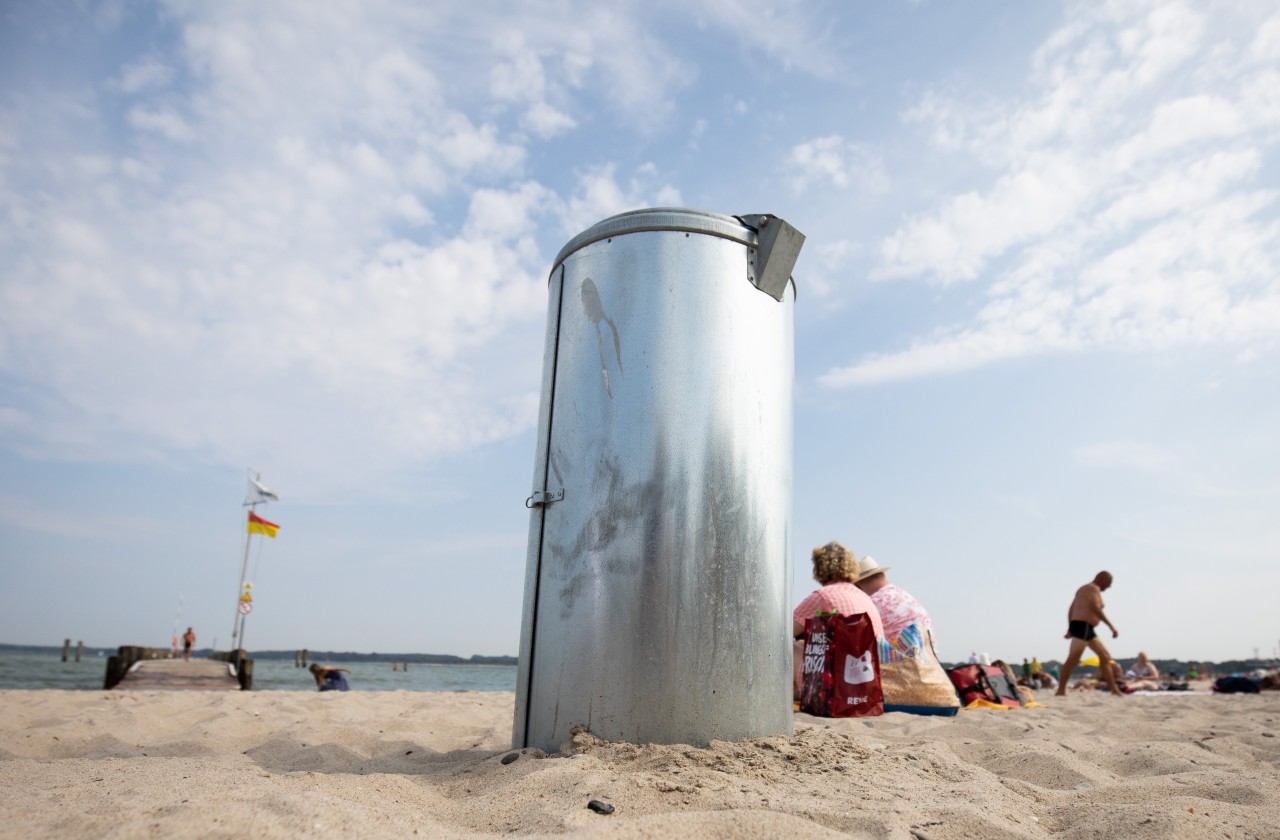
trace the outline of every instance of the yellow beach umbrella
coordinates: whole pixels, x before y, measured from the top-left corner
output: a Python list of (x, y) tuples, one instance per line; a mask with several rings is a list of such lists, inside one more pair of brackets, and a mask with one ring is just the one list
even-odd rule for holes
[(1100, 662), (1097, 656), (1092, 656), (1080, 660), (1080, 665), (1087, 666), (1092, 666), (1096, 667), (1100, 665)]

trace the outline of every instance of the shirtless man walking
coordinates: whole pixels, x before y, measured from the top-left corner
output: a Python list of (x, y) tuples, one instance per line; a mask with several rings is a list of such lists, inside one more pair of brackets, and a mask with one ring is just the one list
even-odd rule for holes
[(1097, 654), (1099, 661), (1099, 671), (1113, 695), (1124, 696), (1117, 686), (1111, 664), (1112, 658), (1094, 629), (1101, 622), (1111, 629), (1113, 638), (1118, 637), (1118, 632), (1103, 612), (1102, 592), (1111, 586), (1113, 579), (1109, 572), (1100, 571), (1092, 581), (1078, 589), (1068, 612), (1069, 627), (1066, 637), (1070, 639), (1069, 655), (1061, 669), (1056, 696), (1065, 696), (1069, 678), (1073, 669), (1077, 665), (1086, 646)]

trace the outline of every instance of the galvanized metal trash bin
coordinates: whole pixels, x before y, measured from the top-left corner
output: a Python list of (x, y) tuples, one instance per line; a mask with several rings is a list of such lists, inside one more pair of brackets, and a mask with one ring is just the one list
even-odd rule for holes
[(570, 241), (556, 258), (549, 282), (550, 299), (533, 492), (525, 504), (532, 508), (513, 744), (556, 751), (579, 725), (607, 741), (695, 744), (792, 733), (790, 565), (794, 351), (791, 270), (805, 237), (772, 215), (734, 217), (687, 209), (657, 207), (606, 218)]

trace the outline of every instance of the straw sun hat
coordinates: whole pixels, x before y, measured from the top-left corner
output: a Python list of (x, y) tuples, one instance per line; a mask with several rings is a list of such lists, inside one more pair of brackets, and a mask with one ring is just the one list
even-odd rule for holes
[(859, 573), (854, 582), (858, 582), (878, 574), (886, 572), (892, 568), (892, 566), (880, 566), (873, 557), (867, 555), (858, 560)]

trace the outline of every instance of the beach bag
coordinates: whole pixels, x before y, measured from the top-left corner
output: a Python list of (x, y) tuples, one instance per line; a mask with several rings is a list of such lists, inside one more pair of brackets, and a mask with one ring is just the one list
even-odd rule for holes
[(831, 613), (806, 620), (802, 672), (801, 711), (820, 717), (853, 717), (879, 715), (884, 711), (877, 643), (872, 622), (866, 612), (845, 616)]
[(1024, 705), (1023, 699), (1019, 692), (1016, 683), (1010, 679), (1005, 671), (997, 666), (982, 666), (987, 680), (996, 694), (999, 702), (1003, 705), (1011, 707), (1020, 707)]
[(967, 706), (976, 699), (1011, 707), (1021, 707), (1023, 703), (1014, 685), (1010, 682), (1002, 669), (996, 666), (986, 666), (975, 664), (971, 664), (949, 669), (947, 673), (963, 706)]
[(912, 623), (902, 630), (895, 638), (879, 640), (879, 652), (881, 681), (885, 712), (899, 711), (917, 714), (954, 715), (960, 706), (956, 690), (934, 652), (931, 635)]

